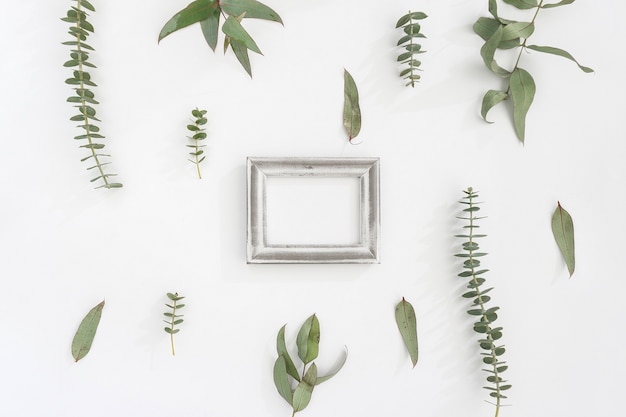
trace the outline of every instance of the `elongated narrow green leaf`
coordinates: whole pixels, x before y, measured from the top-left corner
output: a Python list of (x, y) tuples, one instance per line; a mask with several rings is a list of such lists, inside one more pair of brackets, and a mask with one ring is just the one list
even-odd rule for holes
[[(486, 17), (482, 17), (477, 20), (473, 26), (473, 31), (486, 41), (490, 39), (498, 28), (499, 27), (503, 26), (501, 22), (495, 19)], [(510, 49), (516, 47), (520, 45), (520, 39), (519, 38), (515, 39), (511, 39), (506, 41), (501, 40), (497, 47), (499, 49)]]
[(588, 67), (580, 65), (577, 60), (570, 54), (566, 51), (558, 48), (546, 46), (530, 45), (526, 48), (540, 52), (551, 54), (563, 57), (572, 61), (577, 64), (582, 71), (586, 73), (591, 73), (595, 71)]
[(251, 78), (252, 76), (251, 65), (249, 56), (248, 52), (248, 48), (241, 42), (230, 38), (230, 44), (236, 57), (240, 63), (244, 68)]
[(490, 109), (492, 108), (509, 97), (507, 93), (505, 92), (494, 90), (489, 90), (484, 96), (482, 102), (481, 111), (481, 115), (487, 123), (492, 123), (487, 120), (487, 115)]
[(286, 364), (285, 357), (281, 355), (277, 359), (274, 366), (273, 373), (274, 382), (277, 389), (280, 395), (291, 405), (293, 405), (293, 395), (289, 381)]
[(305, 365), (317, 358), (319, 352), (320, 330), (319, 322), (315, 314), (313, 314), (304, 322), (299, 331), (296, 340), (299, 357)]
[(413, 366), (414, 368), (416, 366), (418, 359), (418, 345), (416, 321), (416, 315), (413, 306), (403, 298), (396, 306), (395, 311), (395, 316), (396, 322), (405, 344), (410, 355)]
[(100, 321), (103, 308), (105, 304), (104, 299), (103, 301), (91, 309), (87, 315), (83, 318), (73, 339), (71, 349), (75, 362), (77, 362), (88, 354), (92, 344)]
[(293, 402), (292, 404), (294, 413), (301, 411), (309, 404), (315, 384), (315, 380), (317, 379), (317, 368), (314, 362), (307, 371), (300, 382), (297, 386), (293, 394)]
[(350, 143), (360, 132), (361, 126), (361, 115), (358, 91), (355, 81), (349, 72), (344, 69), (344, 103), (343, 120), (344, 126), (348, 134)]
[(486, 66), (493, 72), (500, 76), (505, 77), (509, 76), (510, 72), (503, 68), (498, 65), (494, 58), (496, 50), (497, 50), (501, 42), (504, 28), (503, 26), (499, 26), (496, 30), (492, 36), (481, 48), (480, 53)]
[(563, 0), (557, 3), (543, 4), (541, 7), (545, 9), (550, 8), (558, 7), (571, 4), (576, 0)]
[(214, 52), (217, 45), (218, 38), (220, 17), (221, 15), (219, 9), (215, 9), (211, 15), (207, 19), (200, 21), (200, 25), (205, 39), (207, 43)]
[(283, 23), (281, 17), (272, 9), (264, 4), (254, 0), (221, 0), (219, 4), (222, 10), (227, 14), (233, 16), (239, 16), (245, 13), (245, 18), (254, 18), (278, 22), (282, 24)]
[(287, 373), (295, 379), (295, 380), (300, 381), (300, 377), (296, 368), (287, 350), (285, 340), (285, 332), (286, 324), (279, 331), (277, 337), (277, 352), (279, 356), (283, 356), (285, 361), (286, 369)]
[(489, 0), (489, 2), (488, 9), (490, 13), (494, 18), (499, 20), (498, 12), (497, 7), (497, 0)]
[(229, 16), (224, 23), (222, 27), (222, 31), (231, 38), (231, 44), (233, 40), (241, 42), (247, 48), (262, 55), (262, 54), (255, 42), (244, 28), (236, 17)]
[(535, 28), (534, 23), (528, 22), (514, 22), (508, 24), (504, 26), (502, 36), (502, 41), (507, 41), (515, 39), (523, 38), (527, 38), (533, 34)]
[(569, 213), (558, 203), (552, 218), (552, 231), (556, 241), (565, 261), (571, 278), (575, 269), (575, 246), (573, 220)]
[(528, 111), (533, 101), (536, 89), (534, 81), (530, 74), (526, 71), (518, 67), (512, 72), (510, 80), (510, 91), (513, 102), (514, 124), (517, 135), (520, 141), (524, 143), (525, 133), (525, 122)]
[(538, 4), (537, 0), (503, 0), (505, 4), (506, 3), (509, 4), (519, 9), (529, 9), (534, 8), (538, 6)]
[(315, 380), (315, 385), (318, 385), (326, 381), (327, 381), (333, 377), (341, 370), (345, 363), (347, 359), (348, 352), (346, 348), (343, 356), (340, 360), (339, 364), (328, 374), (324, 376), (317, 377), (316, 382)]
[(178, 30), (198, 22), (205, 20), (211, 16), (217, 7), (215, 0), (196, 0), (191, 3), (184, 9), (175, 14), (162, 28), (158, 39), (159, 42), (168, 35)]

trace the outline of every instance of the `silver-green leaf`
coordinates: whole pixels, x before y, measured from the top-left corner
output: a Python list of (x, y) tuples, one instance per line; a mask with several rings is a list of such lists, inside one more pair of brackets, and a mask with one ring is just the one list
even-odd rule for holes
[(350, 142), (360, 133), (361, 125), (361, 114), (358, 91), (355, 81), (349, 72), (344, 69), (344, 99), (343, 120), (344, 126), (349, 137)]
[(200, 21), (200, 25), (205, 39), (207, 43), (214, 52), (217, 45), (218, 38), (220, 17), (221, 15), (219, 9), (215, 9), (210, 15), (207, 19)]
[(528, 45), (527, 48), (533, 50), (540, 52), (551, 54), (563, 57), (572, 61), (577, 64), (582, 71), (586, 73), (591, 73), (595, 71), (591, 68), (587, 67), (580, 64), (578, 62), (571, 54), (564, 50), (555, 47), (532, 45)]
[(307, 371), (293, 393), (292, 405), (294, 414), (297, 412), (302, 411), (309, 404), (315, 384), (315, 380), (317, 379), (317, 368), (314, 362)]
[(287, 373), (295, 379), (295, 380), (300, 381), (300, 377), (296, 368), (287, 350), (285, 340), (285, 332), (286, 324), (279, 331), (277, 337), (277, 352), (279, 356), (283, 356), (285, 361), (286, 369)]
[(319, 352), (320, 330), (319, 322), (315, 314), (313, 314), (304, 322), (299, 331), (296, 339), (298, 352), (299, 357), (305, 365), (317, 358)]
[(395, 316), (396, 322), (410, 356), (414, 368), (416, 366), (418, 359), (418, 343), (415, 311), (412, 305), (403, 297), (401, 301), (396, 305), (395, 312)]
[(511, 74), (509, 86), (510, 88), (510, 92), (513, 102), (513, 108), (514, 124), (517, 135), (520, 141), (524, 143), (525, 133), (525, 124), (528, 111), (533, 101), (536, 89), (536, 87), (533, 79), (529, 73), (523, 69), (518, 67)]
[(552, 231), (558, 246), (566, 263), (571, 278), (575, 269), (575, 246), (573, 220), (569, 213), (558, 203), (552, 218)]
[(293, 395), (289, 381), (286, 364), (285, 357), (281, 355), (277, 358), (274, 366), (273, 373), (274, 382), (277, 389), (280, 395), (291, 405), (293, 405)]
[(498, 65), (494, 57), (495, 53), (499, 46), (502, 41), (504, 26), (499, 26), (493, 34), (485, 43), (481, 48), (480, 53), (486, 66), (493, 72), (502, 77), (506, 77), (510, 75), (510, 72), (503, 68)]
[(505, 4), (506, 3), (509, 4), (519, 9), (529, 9), (534, 8), (538, 6), (538, 4), (537, 0), (503, 0)]
[(215, 0), (196, 0), (191, 3), (184, 9), (175, 14), (162, 28), (158, 39), (159, 43), (165, 37), (178, 30), (198, 22), (204, 21), (213, 14), (217, 7)]
[(222, 27), (222, 31), (231, 38), (231, 44), (235, 40), (239, 41), (247, 48), (262, 55), (262, 54), (255, 42), (244, 28), (236, 17), (229, 16), (224, 23)]
[(502, 91), (494, 90), (489, 90), (484, 96), (482, 102), (481, 111), (481, 115), (487, 123), (492, 123), (487, 120), (487, 115), (490, 109), (492, 108), (509, 97), (507, 93)]
[(222, 10), (227, 14), (233, 16), (239, 16), (245, 13), (245, 18), (254, 18), (278, 22), (282, 24), (283, 23), (281, 17), (272, 9), (264, 4), (254, 0), (221, 0), (219, 4)]
[(576, 0), (563, 0), (557, 3), (543, 4), (541, 7), (545, 9), (550, 8), (558, 7), (571, 4)]
[(346, 349), (342, 358), (341, 358), (339, 363), (332, 372), (324, 376), (317, 377), (316, 382), (315, 380), (315, 385), (318, 385), (326, 381), (327, 381), (333, 377), (341, 370), (345, 363), (347, 359), (348, 352), (347, 349)]
[(73, 339), (71, 349), (75, 362), (77, 362), (88, 354), (92, 345), (101, 317), (102, 311), (106, 301), (103, 301), (91, 309), (81, 322)]

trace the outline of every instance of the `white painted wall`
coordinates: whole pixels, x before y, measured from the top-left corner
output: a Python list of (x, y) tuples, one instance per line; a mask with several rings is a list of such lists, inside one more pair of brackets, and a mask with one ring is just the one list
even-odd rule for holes
[[(272, 380), (276, 332), (285, 323), (291, 340), (305, 317), (317, 312), (322, 328), (320, 369), (329, 369), (345, 345), (349, 350), (348, 362), (338, 376), (316, 389), (304, 416), (491, 416), (475, 341), (458, 271), (458, 201), (467, 185), (482, 191), (486, 260), (508, 352), (511, 405), (500, 416), (619, 416), (625, 371), (623, 237), (626, 230), (624, 104), (624, 3), (616, 0), (585, 1), (539, 14), (534, 42), (565, 48), (597, 74), (587, 75), (565, 60), (537, 53), (523, 55), (523, 65), (535, 76), (537, 95), (528, 117), (526, 146), (517, 141), (505, 105), (491, 111), (492, 126), (483, 122), (478, 112), (483, 92), (501, 85), (484, 67), (478, 52), (482, 43), (470, 28), (478, 17), (487, 15), (487, 1), (266, 0), (286, 23), (245, 22), (265, 55), (252, 57), (254, 80), (250, 80), (231, 54), (211, 53), (196, 26), (174, 34), (157, 45), (157, 33), (168, 18), (186, 5), (186, 1), (96, 1), (93, 61), (100, 67), (93, 74), (107, 147), (124, 189), (113, 191), (93, 190), (69, 117), (66, 59), (66, 24), (60, 21), (70, 1), (3, 2), (0, 79), (1, 135), (0, 275), (2, 279), (0, 355), (0, 401), (3, 415), (30, 416), (290, 416), (290, 408), (276, 392)], [(247, 156), (373, 156), (381, 158), (382, 240), (381, 265), (246, 265), (245, 260), (245, 161)], [(423, 81), (414, 89), (404, 88), (398, 74), (395, 21), (410, 8), (430, 14), (424, 25)], [(573, 214), (577, 240), (577, 272), (570, 280), (552, 236), (549, 222), (558, 199)], [(208, 109), (207, 157), (201, 182), (186, 159), (185, 127), (191, 108)], [(351, 72), (360, 88), (363, 126), (358, 147), (348, 144), (341, 122), (344, 67)], [(394, 306), (405, 295), (418, 312), (420, 361), (413, 371), (393, 319)], [(103, 298), (107, 302), (93, 348), (84, 361), (74, 364), (69, 344), (83, 315)], [(160, 320), (167, 290), (187, 295), (186, 320), (177, 338), (177, 357), (172, 357)]]

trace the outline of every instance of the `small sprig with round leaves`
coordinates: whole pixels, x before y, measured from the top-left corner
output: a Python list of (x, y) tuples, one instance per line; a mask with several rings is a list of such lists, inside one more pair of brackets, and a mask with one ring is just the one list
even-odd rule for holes
[(193, 117), (192, 124), (187, 125), (187, 129), (191, 132), (192, 136), (187, 136), (193, 143), (185, 145), (194, 150), (188, 154), (194, 158), (188, 160), (196, 165), (198, 178), (202, 179), (200, 164), (205, 158), (204, 152), (201, 148), (205, 147), (201, 143), (207, 136), (203, 127), (207, 122), (205, 115), (208, 112), (197, 108), (191, 111)]
[(487, 236), (483, 234), (475, 234), (475, 229), (480, 228), (476, 221), (483, 218), (475, 216), (480, 209), (475, 200), (479, 196), (470, 186), (465, 192), (465, 197), (459, 202), (465, 206), (463, 210), (464, 216), (458, 218), (468, 222), (464, 227), (466, 233), (455, 236), (466, 240), (462, 243), (463, 253), (455, 255), (464, 259), (463, 265), (464, 271), (457, 276), (470, 279), (467, 287), (469, 291), (463, 294), (463, 298), (472, 299), (472, 306), (466, 313), (478, 319), (473, 326), (474, 331), (481, 335), (479, 342), (481, 350), (482, 361), (487, 367), (482, 370), (488, 373), (487, 381), (490, 385), (484, 387), (495, 401), (496, 410), (495, 415), (497, 417), (501, 406), (501, 401), (507, 398), (503, 393), (512, 387), (502, 378), (502, 374), (508, 367), (501, 357), (505, 352), (505, 347), (496, 343), (502, 336), (502, 327), (494, 327), (493, 324), (498, 317), (497, 312), (500, 307), (487, 307), (491, 297), (487, 294), (492, 291), (493, 287), (485, 289), (481, 288), (485, 282), (484, 274), (489, 271), (481, 268), (481, 263), (480, 259), (488, 254), (479, 251), (479, 245), (476, 240)]
[(178, 293), (167, 293), (167, 296), (172, 303), (171, 304), (167, 303), (165, 305), (171, 310), (164, 313), (163, 312), (164, 316), (168, 317), (168, 320), (162, 320), (170, 326), (164, 327), (164, 331), (170, 335), (172, 355), (175, 355), (174, 340), (174, 334), (178, 333), (181, 330), (175, 327), (183, 322), (182, 315), (177, 314), (179, 309), (183, 308), (186, 304), (178, 304), (179, 301), (186, 297), (179, 296)]
[(303, 324), (298, 333), (296, 340), (298, 356), (302, 363), (302, 373), (299, 373), (286, 347), (285, 338), (285, 324), (279, 331), (277, 337), (277, 349), (278, 357), (274, 365), (273, 374), (275, 385), (279, 393), (289, 404), (292, 408), (292, 417), (298, 412), (307, 407), (310, 401), (314, 387), (332, 378), (344, 365), (347, 358), (347, 351), (334, 371), (324, 376), (318, 376), (318, 370), (314, 360), (318, 357), (320, 336), (320, 324), (314, 313)]
[(427, 37), (421, 33), (421, 26), (417, 21), (427, 18), (427, 14), (420, 12), (410, 12), (400, 18), (396, 24), (396, 28), (403, 28), (404, 36), (398, 41), (397, 46), (403, 46), (403, 52), (399, 55), (397, 60), (408, 67), (401, 71), (400, 77), (409, 81), (404, 85), (414, 87), (415, 83), (419, 81), (421, 77), (416, 71), (423, 71), (419, 68), (422, 62), (415, 58), (416, 55), (424, 53), (421, 45), (415, 41), (419, 38)]
[(67, 102), (73, 103), (78, 113), (69, 119), (78, 123), (77, 127), (82, 129), (82, 133), (73, 139), (87, 141), (79, 147), (89, 150), (89, 155), (82, 159), (81, 162), (91, 160), (92, 164), (87, 170), (94, 170), (98, 173), (90, 182), (102, 182), (97, 188), (121, 188), (122, 184), (118, 182), (112, 182), (110, 177), (117, 175), (104, 172), (104, 167), (111, 162), (102, 162), (102, 159), (111, 156), (100, 152), (105, 146), (97, 141), (105, 137), (99, 133), (101, 129), (95, 124), (100, 121), (96, 116), (95, 106), (99, 103), (90, 87), (97, 87), (86, 68), (97, 68), (94, 64), (90, 62), (89, 58), (90, 51), (94, 51), (93, 47), (86, 43), (88, 36), (94, 32), (94, 27), (87, 19), (88, 14), (86, 10), (96, 12), (94, 7), (88, 0), (72, 0), (76, 5), (71, 7), (66, 16), (62, 20), (71, 24), (68, 32), (71, 37), (70, 41), (62, 43), (71, 47), (70, 59), (64, 63), (64, 67), (73, 68), (73, 76), (65, 80), (66, 84), (73, 86), (74, 94), (68, 98)]

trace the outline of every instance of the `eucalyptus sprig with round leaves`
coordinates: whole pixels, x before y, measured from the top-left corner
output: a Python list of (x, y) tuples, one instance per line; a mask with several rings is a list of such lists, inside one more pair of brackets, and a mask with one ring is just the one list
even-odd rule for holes
[(409, 81), (404, 85), (413, 87), (422, 78), (416, 71), (423, 71), (419, 68), (422, 62), (416, 59), (416, 55), (421, 54), (427, 51), (421, 50), (422, 46), (417, 41), (417, 39), (427, 37), (421, 33), (421, 25), (417, 22), (428, 17), (424, 12), (413, 12), (409, 11), (406, 15), (402, 16), (396, 23), (396, 28), (402, 28), (404, 35), (398, 42), (397, 45), (402, 47), (403, 51), (396, 60), (407, 67), (400, 72), (400, 77)]
[[(543, 0), (502, 0), (506, 3), (522, 10), (534, 9), (531, 21), (518, 21), (506, 19), (499, 16), (497, 0), (489, 0), (489, 11), (492, 17), (480, 17), (472, 28), (485, 42), (480, 51), (481, 56), (487, 68), (494, 73), (505, 80), (505, 88), (499, 90), (491, 89), (483, 97), (481, 108), (481, 115), (486, 122), (491, 123), (487, 119), (487, 115), (491, 108), (511, 97), (513, 104), (513, 122), (518, 139), (523, 143), (525, 139), (526, 116), (534, 99), (536, 88), (534, 80), (528, 71), (519, 66), (523, 52), (534, 51), (559, 56), (572, 61), (585, 73), (594, 72), (591, 68), (580, 65), (571, 54), (562, 49), (554, 47), (529, 44), (528, 40), (534, 32), (536, 19), (541, 10), (555, 8), (571, 4), (575, 0), (562, 0), (556, 3), (548, 3)], [(505, 50), (515, 48), (520, 48), (512, 71), (501, 67), (495, 59), (495, 55), (498, 50)]]
[(262, 55), (261, 51), (253, 39), (242, 25), (243, 19), (253, 18), (283, 23), (281, 18), (274, 10), (262, 3), (255, 0), (196, 0), (174, 15), (162, 28), (158, 38), (159, 43), (165, 37), (178, 30), (194, 24), (199, 23), (206, 42), (214, 52), (217, 45), (221, 17), (225, 19), (221, 29), (225, 36), (224, 45), (224, 53), (231, 47), (236, 57), (248, 74), (252, 77), (251, 63), (248, 52), (249, 50)]
[(95, 98), (92, 88), (98, 86), (91, 80), (91, 75), (86, 68), (97, 68), (90, 60), (90, 54), (95, 49), (86, 42), (89, 35), (94, 32), (94, 26), (87, 20), (88, 11), (95, 12), (95, 8), (88, 0), (71, 0), (76, 4), (70, 8), (62, 20), (71, 24), (68, 32), (72, 39), (62, 43), (71, 47), (69, 60), (64, 63), (64, 67), (73, 68), (72, 76), (64, 81), (72, 87), (75, 93), (67, 99), (77, 110), (77, 114), (71, 117), (70, 121), (78, 122), (77, 128), (81, 129), (81, 134), (74, 137), (74, 139), (84, 142), (80, 147), (88, 150), (88, 155), (80, 160), (92, 162), (87, 169), (95, 171), (97, 175), (90, 181), (101, 183), (97, 188), (121, 188), (123, 184), (110, 180), (117, 174), (106, 173), (104, 167), (111, 163), (102, 161), (111, 156), (100, 151), (106, 146), (100, 140), (106, 138), (100, 133), (100, 129), (96, 123), (101, 121), (96, 116), (95, 106), (99, 103)]
[(173, 356), (175, 355), (174, 338), (174, 334), (178, 333), (180, 329), (176, 327), (184, 321), (184, 319), (180, 318), (184, 316), (177, 314), (179, 310), (186, 306), (183, 304), (177, 304), (186, 297), (180, 296), (176, 293), (168, 293), (166, 294), (171, 303), (165, 303), (169, 310), (162, 314), (168, 318), (168, 320), (162, 320), (169, 325), (164, 327), (164, 331), (170, 335), (171, 351)]
[(287, 349), (285, 341), (285, 324), (279, 331), (277, 337), (277, 349), (278, 357), (274, 364), (273, 375), (275, 385), (279, 393), (292, 408), (292, 417), (298, 412), (306, 408), (310, 402), (313, 391), (316, 386), (330, 379), (338, 373), (345, 363), (347, 356), (347, 351), (334, 371), (324, 376), (319, 376), (317, 367), (314, 361), (319, 355), (320, 325), (315, 313), (302, 324), (296, 339), (298, 357), (302, 363), (302, 373), (299, 372)]
[(503, 400), (507, 398), (504, 393), (512, 387), (502, 378), (502, 374), (508, 369), (506, 362), (502, 361), (502, 356), (505, 352), (505, 346), (497, 344), (502, 335), (502, 327), (495, 327), (493, 323), (497, 320), (499, 307), (489, 307), (491, 296), (486, 294), (492, 292), (493, 286), (484, 290), (483, 285), (487, 281), (484, 277), (488, 270), (481, 268), (481, 258), (488, 254), (481, 252), (477, 239), (486, 237), (486, 235), (475, 233), (475, 229), (479, 228), (477, 221), (483, 218), (475, 216), (480, 209), (476, 201), (478, 194), (470, 187), (464, 192), (465, 196), (460, 202), (464, 207), (462, 216), (457, 218), (467, 221), (463, 227), (467, 232), (455, 236), (465, 240), (462, 244), (463, 252), (455, 256), (464, 259), (462, 272), (458, 276), (469, 280), (467, 287), (469, 291), (464, 293), (461, 297), (472, 300), (472, 304), (467, 313), (478, 320), (473, 324), (473, 330), (480, 335), (479, 343), (481, 350), (482, 362), (487, 367), (482, 369), (488, 374), (487, 381), (489, 385), (484, 387), (489, 393), (490, 397), (494, 399), (496, 408), (495, 415), (497, 417)]
[(193, 117), (192, 124), (187, 125), (187, 128), (192, 135), (187, 138), (193, 143), (185, 145), (194, 150), (188, 154), (194, 158), (192, 159), (187, 159), (196, 166), (198, 178), (202, 179), (200, 167), (200, 163), (204, 161), (205, 157), (203, 147), (206, 147), (201, 143), (207, 137), (206, 130), (202, 127), (207, 124), (207, 119), (205, 116), (207, 112), (206, 110), (200, 110), (197, 108), (191, 111)]

